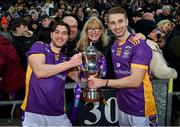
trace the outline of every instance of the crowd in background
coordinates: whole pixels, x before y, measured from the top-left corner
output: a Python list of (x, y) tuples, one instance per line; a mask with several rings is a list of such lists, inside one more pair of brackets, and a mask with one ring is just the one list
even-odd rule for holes
[[(142, 33), (153, 52), (153, 58), (151, 62), (151, 71), (153, 78), (162, 79), (174, 79), (174, 91), (180, 91), (180, 81), (179, 77), (180, 71), (180, 52), (178, 42), (180, 38), (180, 29), (179, 25), (180, 17), (180, 12), (178, 0), (168, 0), (164, 1), (148, 0), (98, 0), (50, 0), (42, 1), (44, 0), (33, 0), (29, 1), (23, 0), (4, 0), (4, 2), (0, 2), (0, 34), (5, 37), (6, 42), (10, 44), (15, 57), (11, 58), (12, 53), (1, 46), (7, 46), (7, 44), (0, 44), (0, 68), (0, 100), (10, 96), (11, 98), (16, 97), (13, 92), (24, 89), (25, 79), (25, 73), (27, 65), (26, 53), (31, 47), (34, 42), (39, 41), (50, 43), (51, 40), (50, 35), (51, 27), (55, 21), (59, 21), (62, 20), (68, 24), (72, 30), (67, 44), (63, 47), (62, 52), (69, 56), (73, 55), (79, 45), (76, 45), (82, 36), (84, 25), (89, 18), (94, 16), (99, 18), (104, 28), (104, 32), (110, 39), (109, 43), (113, 42), (116, 38), (111, 31), (108, 29), (107, 14), (108, 9), (115, 6), (122, 6), (126, 10), (129, 21), (128, 30), (132, 33)], [(11, 75), (15, 75), (20, 78), (13, 77), (15, 81), (7, 82), (11, 78), (2, 78), (6, 75)], [(74, 22), (68, 22), (68, 16), (73, 17)], [(17, 67), (13, 69), (4, 69), (8, 66)], [(113, 78), (113, 72), (109, 72), (109, 78)], [(109, 57), (111, 54), (106, 53), (105, 57)], [(111, 65), (111, 61), (107, 61), (110, 66)], [(108, 66), (110, 71), (114, 69)], [(17, 81), (22, 80), (21, 85)], [(22, 97), (23, 99), (23, 92), (20, 92)], [(15, 63), (10, 65), (6, 63)], [(9, 74), (9, 71), (15, 72)], [(107, 49), (104, 48), (105, 53)], [(103, 48), (99, 48), (102, 50), (103, 53)], [(17, 72), (20, 74), (15, 74)]]

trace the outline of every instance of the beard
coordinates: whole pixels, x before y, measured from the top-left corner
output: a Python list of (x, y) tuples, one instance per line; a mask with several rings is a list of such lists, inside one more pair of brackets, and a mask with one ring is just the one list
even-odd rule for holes
[(56, 42), (52, 41), (53, 46), (56, 48), (57, 48), (61, 49), (65, 43), (63, 44), (57, 44)]

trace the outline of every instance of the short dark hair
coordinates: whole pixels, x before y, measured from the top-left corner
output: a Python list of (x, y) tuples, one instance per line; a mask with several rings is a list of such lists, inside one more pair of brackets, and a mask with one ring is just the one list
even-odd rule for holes
[(127, 14), (125, 10), (126, 9), (121, 8), (123, 7), (118, 6), (117, 7), (113, 7), (108, 10), (108, 21), (109, 19), (109, 15), (111, 14), (115, 14), (119, 13), (124, 14), (125, 18), (127, 18)]
[(59, 21), (55, 22), (55, 20), (52, 25), (51, 33), (52, 32), (54, 32), (56, 30), (57, 26), (62, 25), (60, 26), (65, 26), (68, 32), (68, 35), (70, 35), (70, 28), (68, 24), (63, 22), (64, 21)]
[(136, 11), (133, 13), (133, 17), (142, 17), (142, 13), (140, 11)]
[(41, 21), (47, 18), (47, 19), (51, 19), (51, 17), (49, 15), (45, 14), (46, 15), (42, 15), (40, 18)]
[(27, 26), (28, 24), (26, 20), (22, 18), (16, 18), (18, 19), (14, 19), (12, 22), (12, 29), (15, 30), (16, 30), (16, 28), (21, 26), (22, 25)]

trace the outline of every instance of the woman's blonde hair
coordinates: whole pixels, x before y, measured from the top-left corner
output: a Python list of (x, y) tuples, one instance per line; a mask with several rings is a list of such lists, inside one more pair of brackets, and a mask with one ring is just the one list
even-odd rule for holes
[(105, 29), (101, 21), (97, 17), (93, 16), (94, 17), (90, 17), (86, 22), (81, 33), (81, 36), (77, 44), (77, 50), (82, 51), (84, 51), (88, 45), (88, 44), (90, 40), (88, 37), (87, 32), (89, 27), (90, 29), (91, 27), (91, 26), (95, 25), (96, 27), (101, 29), (102, 31), (102, 35), (101, 33), (100, 40), (96, 43), (100, 43), (98, 42), (102, 43), (102, 46), (105, 47), (109, 42), (109, 38), (105, 32)]

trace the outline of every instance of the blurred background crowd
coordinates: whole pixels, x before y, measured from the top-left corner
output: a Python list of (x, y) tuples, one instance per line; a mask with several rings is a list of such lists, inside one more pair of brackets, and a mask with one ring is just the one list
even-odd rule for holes
[[(153, 59), (151, 65), (151, 70), (153, 78), (160, 79), (174, 79), (174, 92), (180, 91), (180, 80), (178, 75), (180, 74), (180, 42), (179, 44), (180, 36), (180, 15), (179, 0), (1, 0), (0, 3), (0, 71), (0, 100), (19, 99), (23, 99), (24, 97), (25, 75), (27, 63), (26, 57), (26, 53), (34, 42), (38, 41), (42, 41), (49, 44), (51, 40), (50, 36), (51, 26), (54, 21), (62, 20), (70, 25), (71, 33), (68, 42), (63, 49), (62, 52), (69, 56), (72, 56), (74, 50), (78, 41), (79, 41), (84, 25), (90, 17), (95, 16), (99, 18), (102, 23), (108, 37), (111, 38), (111, 43), (116, 38), (108, 28), (107, 15), (108, 9), (115, 6), (121, 6), (126, 10), (129, 21), (128, 30), (132, 33), (142, 33), (145, 37), (149, 46), (150, 46), (153, 52)], [(174, 112), (177, 113), (179, 102), (176, 101), (174, 108)], [(69, 16), (74, 18), (72, 19), (66, 18)]]

